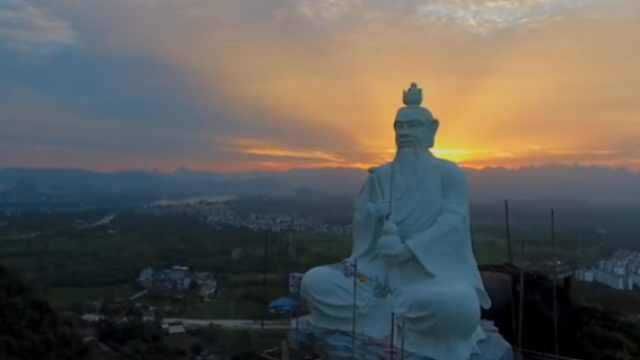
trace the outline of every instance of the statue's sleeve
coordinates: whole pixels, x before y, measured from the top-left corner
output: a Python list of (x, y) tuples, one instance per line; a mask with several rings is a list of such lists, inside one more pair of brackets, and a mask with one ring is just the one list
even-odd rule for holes
[[(461, 237), (468, 238), (469, 227), (468, 204), (468, 193), (466, 179), (462, 171), (453, 166), (445, 166), (442, 173), (442, 189), (443, 197), (441, 213), (431, 227), (409, 238), (406, 243), (412, 248), (420, 261), (420, 255), (426, 253), (433, 253), (433, 248), (438, 239), (448, 238), (455, 233), (468, 236), (456, 236)], [(423, 264), (426, 268), (429, 264)], [(448, 247), (454, 244), (448, 244)]]
[(467, 181), (463, 172), (455, 164), (445, 164), (442, 174), (443, 205), (441, 213), (431, 227), (424, 231), (413, 235), (405, 241), (418, 261), (427, 272), (434, 276), (455, 281), (467, 281), (473, 285), (478, 294), (480, 302), (483, 308), (489, 308), (491, 303), (483, 286), (471, 245)]
[(372, 246), (377, 226), (377, 219), (368, 211), (370, 203), (376, 202), (380, 195), (375, 174), (370, 174), (361, 189), (355, 201), (352, 231), (353, 244), (351, 257), (354, 258), (361, 256)]

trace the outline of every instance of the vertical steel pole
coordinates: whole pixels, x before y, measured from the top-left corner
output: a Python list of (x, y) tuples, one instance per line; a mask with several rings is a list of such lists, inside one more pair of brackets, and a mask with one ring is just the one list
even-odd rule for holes
[(513, 258), (511, 238), (510, 219), (510, 212), (508, 199), (504, 201), (505, 219), (505, 231), (507, 246), (507, 254), (509, 263), (513, 264)]
[(555, 230), (555, 213), (554, 209), (551, 209), (551, 233), (552, 247), (553, 257), (552, 255), (553, 263), (553, 306), (554, 348), (554, 353), (556, 357), (559, 356), (558, 327), (559, 319), (558, 307), (557, 290), (558, 274), (557, 267), (558, 263)]
[(401, 343), (400, 356), (400, 360), (404, 360), (405, 352), (404, 354), (405, 340), (405, 331), (406, 331), (405, 327), (406, 323), (405, 324), (405, 319), (403, 316), (402, 320), (401, 331)]
[(524, 321), (524, 306), (525, 284), (524, 273), (523, 269), (520, 269), (520, 277), (519, 281), (520, 289), (519, 300), (518, 335), (518, 346), (520, 354), (520, 359), (522, 359), (523, 342), (524, 338), (523, 334), (524, 326), (523, 327)]
[(354, 360), (356, 357), (356, 332), (357, 300), (357, 289), (358, 267), (358, 262), (355, 258), (353, 265), (353, 292), (352, 290), (353, 295), (352, 316), (352, 354)]
[(394, 353), (395, 351), (394, 346), (395, 326), (395, 314), (393, 311), (391, 314), (391, 320), (390, 339), (389, 349), (390, 359), (393, 360), (394, 358)]
[(264, 253), (263, 276), (263, 309), (261, 321), (261, 329), (264, 330), (265, 321), (267, 308), (267, 276), (268, 266), (269, 244), (269, 234), (268, 229), (265, 233), (264, 244)]
[[(504, 203), (505, 225), (505, 230), (507, 250), (508, 261), (510, 265), (513, 265), (514, 263), (512, 248), (512, 244), (510, 224), (510, 214), (509, 201), (505, 199)], [(515, 293), (513, 287), (511, 289), (511, 303), (512, 335), (514, 339), (517, 333), (517, 321), (516, 302)], [(511, 278), (511, 284), (515, 283), (512, 276)]]

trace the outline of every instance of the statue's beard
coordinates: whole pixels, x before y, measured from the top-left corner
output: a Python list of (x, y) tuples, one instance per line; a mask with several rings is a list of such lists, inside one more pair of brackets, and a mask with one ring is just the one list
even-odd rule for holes
[(398, 148), (394, 162), (394, 166), (395, 166), (397, 170), (403, 169), (404, 170), (411, 170), (416, 168), (416, 164), (418, 164), (421, 156), (424, 156), (424, 150), (416, 146), (410, 147), (402, 147)]
[(424, 162), (427, 158), (425, 150), (417, 146), (415, 147), (404, 147), (398, 148), (393, 164), (394, 180), (394, 191), (397, 191), (396, 195), (410, 193), (415, 190), (420, 180), (420, 171)]

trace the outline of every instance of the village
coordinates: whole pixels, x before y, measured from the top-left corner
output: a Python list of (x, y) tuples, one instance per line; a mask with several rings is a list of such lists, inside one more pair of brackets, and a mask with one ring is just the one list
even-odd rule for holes
[(600, 260), (594, 265), (590, 267), (580, 269), (575, 272), (576, 279), (586, 282), (602, 284), (614, 289), (621, 290), (636, 290), (640, 289), (640, 251), (616, 250), (611, 257)]
[(311, 217), (303, 217), (296, 214), (282, 213), (260, 213), (252, 212), (245, 216), (239, 216), (226, 201), (216, 201), (201, 200), (197, 201), (171, 202), (154, 203), (145, 209), (154, 214), (181, 214), (197, 216), (203, 219), (215, 229), (219, 229), (225, 226), (251, 229), (253, 231), (269, 231), (278, 232), (282, 231), (295, 232), (306, 232), (329, 233), (342, 235), (351, 233), (351, 225), (328, 224)]
[(262, 328), (281, 329), (289, 329), (285, 314), (291, 315), (298, 310), (300, 303), (298, 299), (302, 273), (287, 273), (287, 295), (273, 299), (264, 299), (264, 313), (270, 314), (268, 321), (263, 315), (260, 319), (222, 319), (184, 317), (187, 306), (195, 301), (204, 303), (222, 301), (216, 297), (223, 291), (215, 274), (208, 272), (195, 272), (187, 266), (175, 265), (170, 267), (156, 269), (149, 267), (142, 269), (136, 280), (136, 284), (139, 291), (127, 298), (120, 298), (111, 303), (107, 303), (102, 300), (90, 302), (84, 307), (87, 311), (82, 314), (81, 319), (89, 324), (107, 320), (123, 323), (138, 321), (160, 324), (166, 335), (184, 334), (188, 329), (218, 326), (234, 329), (258, 329)]

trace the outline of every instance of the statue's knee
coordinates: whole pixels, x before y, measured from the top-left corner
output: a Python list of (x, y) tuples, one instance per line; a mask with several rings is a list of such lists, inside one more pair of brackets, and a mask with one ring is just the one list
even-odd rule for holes
[(477, 294), (473, 288), (469, 287), (454, 287), (444, 310), (447, 312), (449, 317), (455, 318), (464, 324), (469, 324), (468, 330), (470, 331), (475, 330), (475, 328), (480, 321), (481, 317), (481, 309)]
[(332, 271), (328, 268), (324, 266), (320, 266), (312, 269), (305, 273), (301, 282), (301, 287), (302, 291), (307, 293), (311, 291), (313, 292), (327, 290), (323, 288), (329, 287), (331, 277), (336, 275), (331, 274)]
[(414, 289), (413, 296), (405, 301), (406, 303), (405, 307), (411, 311), (421, 313), (433, 313), (445, 318), (449, 317), (464, 318), (472, 322), (479, 321), (480, 317), (480, 307), (475, 290), (471, 287), (454, 285), (447, 288), (442, 287), (429, 289), (430, 288), (422, 288)]

